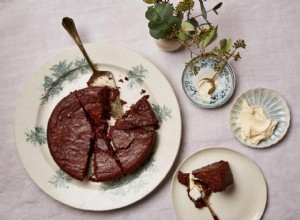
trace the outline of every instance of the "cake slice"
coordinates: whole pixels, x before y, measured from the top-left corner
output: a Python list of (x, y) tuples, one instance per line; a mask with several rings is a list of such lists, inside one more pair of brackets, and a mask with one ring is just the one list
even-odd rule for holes
[(221, 192), (226, 190), (229, 186), (233, 184), (233, 176), (228, 162), (221, 160), (198, 169), (194, 170), (190, 173), (186, 173), (179, 171), (177, 177), (179, 182), (187, 187), (187, 192), (190, 199), (194, 204), (196, 208), (202, 208), (203, 206), (207, 206), (214, 217), (214, 219), (218, 219), (216, 215), (213, 211), (208, 201), (209, 197), (212, 192)]
[(95, 143), (94, 152), (94, 173), (96, 180), (97, 181), (101, 182), (110, 181), (115, 179), (123, 175), (124, 173), (121, 166), (120, 165), (119, 161), (116, 159), (115, 154), (109, 142), (106, 138), (97, 138)]
[(111, 133), (111, 138), (114, 147), (116, 151), (116, 155), (120, 163), (125, 174), (133, 171), (140, 167), (146, 160), (149, 156), (153, 148), (155, 140), (156, 135), (156, 131), (154, 130), (134, 129), (136, 130), (118, 130), (114, 129)]
[(116, 120), (115, 124), (115, 128), (119, 130), (123, 130), (132, 129), (151, 126), (153, 127), (157, 127), (158, 125), (158, 121), (154, 112), (149, 102), (148, 101), (149, 95), (143, 96), (143, 97), (130, 107), (130, 109), (125, 112), (122, 116), (122, 117)]
[(51, 154), (54, 160), (61, 169), (69, 175), (74, 178), (82, 181), (86, 175), (90, 150), (90, 142), (93, 136), (92, 128), (89, 121), (86, 117), (85, 113), (77, 99), (75, 93), (71, 93), (60, 101), (56, 106), (52, 113), (48, 122), (47, 135), (48, 146)]
[(220, 192), (225, 190), (229, 186), (233, 183), (233, 178), (231, 170), (228, 162), (226, 161), (221, 160), (221, 161), (213, 163), (204, 167), (192, 171), (192, 175), (197, 179), (198, 179), (205, 184), (208, 188), (214, 192)]
[(76, 96), (86, 113), (88, 118), (93, 125), (97, 124), (106, 123), (107, 123), (107, 121), (110, 117), (110, 95), (111, 89), (107, 87), (89, 87), (91, 88), (86, 88), (76, 91)]

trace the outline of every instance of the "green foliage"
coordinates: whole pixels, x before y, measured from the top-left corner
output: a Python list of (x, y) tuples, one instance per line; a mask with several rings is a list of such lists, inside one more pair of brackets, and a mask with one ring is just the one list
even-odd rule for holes
[(221, 2), (219, 3), (215, 6), (214, 6), (212, 10), (218, 15), (218, 14), (217, 10), (221, 7), (223, 3)]
[(205, 37), (203, 41), (202, 47), (205, 48), (216, 40), (218, 36), (217, 29), (218, 31), (218, 26), (216, 27), (212, 27), (208, 35), (208, 36)]
[[(148, 4), (153, 4), (147, 10), (145, 14), (146, 17), (149, 21), (148, 25), (151, 36), (156, 39), (175, 38), (184, 45), (186, 49), (190, 51), (192, 60), (194, 57), (214, 59), (218, 62), (215, 68), (216, 71), (221, 71), (229, 59), (232, 58), (236, 61), (242, 58), (237, 50), (246, 48), (245, 40), (238, 40), (233, 43), (231, 38), (227, 39), (221, 39), (218, 45), (213, 46), (214, 42), (218, 39), (218, 25), (212, 25), (208, 20), (208, 14), (212, 11), (217, 15), (223, 3), (221, 2), (217, 4), (212, 8), (208, 10), (205, 7), (204, 0), (199, 0), (200, 8), (196, 9), (194, 0), (182, 0), (175, 6), (167, 0), (143, 0)], [(194, 62), (198, 62), (196, 58), (194, 61), (189, 63), (190, 66), (193, 70), (196, 75), (198, 72), (197, 68), (194, 68)], [(199, 15), (192, 16), (192, 12), (199, 11)]]
[(192, 9), (193, 9), (194, 5), (194, 1), (192, 0), (184, 0), (180, 2), (176, 5), (175, 10), (176, 14), (178, 14), (183, 13)]
[(154, 4), (155, 2), (155, 0), (143, 0), (145, 3), (150, 4)]
[(203, 0), (199, 0), (201, 9), (202, 15), (204, 19), (207, 19), (207, 12), (204, 6)]
[(146, 17), (149, 21), (148, 26), (150, 30), (150, 35), (156, 39), (163, 38), (167, 37), (172, 31), (177, 31), (180, 27), (181, 21), (179, 17), (173, 15), (173, 8), (172, 4), (168, 4), (158, 3), (153, 6), (149, 7), (146, 13)]

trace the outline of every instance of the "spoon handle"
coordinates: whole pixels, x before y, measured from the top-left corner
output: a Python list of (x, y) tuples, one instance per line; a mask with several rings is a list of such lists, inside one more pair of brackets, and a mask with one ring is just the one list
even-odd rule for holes
[(72, 37), (76, 44), (79, 48), (83, 54), (88, 63), (91, 68), (93, 72), (96, 71), (96, 70), (87, 53), (81, 41), (80, 37), (78, 33), (74, 22), (72, 18), (66, 17), (65, 16), (62, 20), (62, 24), (63, 26), (67, 31), (71, 37)]

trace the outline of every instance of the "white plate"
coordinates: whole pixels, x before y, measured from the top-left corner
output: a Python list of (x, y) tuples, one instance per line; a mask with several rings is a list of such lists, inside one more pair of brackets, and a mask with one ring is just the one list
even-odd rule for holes
[(220, 106), (224, 104), (229, 100), (233, 93), (235, 88), (236, 80), (235, 74), (232, 67), (227, 63), (224, 68), (219, 74), (216, 78), (215, 82), (216, 86), (216, 90), (211, 94), (210, 100), (206, 100), (206, 98), (202, 97), (198, 91), (198, 83), (204, 78), (212, 78), (215, 74), (214, 68), (217, 63), (215, 60), (209, 59), (199, 59), (196, 64), (196, 68), (199, 70), (197, 76), (192, 69), (187, 65), (184, 70), (182, 76), (182, 86), (185, 93), (188, 98), (195, 104), (199, 107), (204, 108), (215, 108)]
[(178, 170), (189, 173), (193, 170), (221, 160), (228, 161), (231, 168), (234, 180), (234, 185), (229, 188), (224, 192), (212, 193), (209, 200), (212, 208), (220, 220), (259, 220), (263, 214), (266, 205), (267, 197), (267, 186), (263, 175), (260, 169), (255, 162), (238, 152), (224, 148), (206, 148), (191, 155), (180, 164), (173, 177), (172, 186), (172, 198), (174, 207), (179, 220), (195, 220), (204, 219), (206, 220), (213, 219), (207, 207), (204, 207), (200, 209), (195, 208), (194, 204), (188, 197), (186, 187), (178, 182), (177, 177)]
[[(287, 104), (283, 98), (275, 91), (265, 88), (257, 88), (249, 90), (238, 97), (235, 101), (232, 107), (230, 115), (230, 120), (231, 130), (235, 137), (242, 143), (250, 147), (257, 148), (261, 148), (268, 147), (273, 145), (282, 139), (286, 133), (289, 127), (290, 123), (290, 112)], [(247, 100), (250, 106), (257, 106), (263, 108), (265, 113), (270, 119), (278, 121), (278, 123), (275, 129), (273, 134), (267, 139), (262, 141), (257, 145), (250, 142), (245, 141), (241, 138), (240, 127), (238, 127), (236, 123), (240, 116), (242, 108), (242, 104), (243, 100)]]
[(42, 65), (29, 81), (21, 94), (17, 104), (15, 116), (15, 140), (19, 155), (28, 174), (39, 187), (53, 198), (65, 204), (76, 208), (88, 210), (110, 210), (126, 206), (139, 200), (154, 190), (167, 174), (171, 167), (178, 153), (181, 135), (181, 117), (177, 99), (170, 85), (162, 73), (151, 63), (139, 54), (119, 46), (107, 44), (88, 44), (84, 46), (94, 63), (100, 64), (99, 69), (112, 71), (117, 84), (120, 88), (121, 98), (127, 101), (126, 108), (146, 94), (150, 95), (149, 100), (161, 123), (154, 152), (149, 161), (143, 168), (133, 174), (119, 180), (106, 184), (88, 181), (80, 182), (70, 177), (60, 170), (52, 158), (49, 152), (46, 139), (47, 122), (52, 111), (58, 102), (72, 91), (86, 87), (86, 83), (92, 74), (78, 48), (73, 48), (62, 52)]

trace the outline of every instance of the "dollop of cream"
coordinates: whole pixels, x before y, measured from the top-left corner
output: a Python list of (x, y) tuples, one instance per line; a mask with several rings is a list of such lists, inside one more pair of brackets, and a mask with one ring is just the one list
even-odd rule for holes
[(189, 192), (189, 196), (195, 201), (201, 198), (204, 199), (205, 195), (203, 188), (199, 185), (195, 184), (194, 180), (197, 180), (197, 178), (195, 178), (190, 172), (189, 177), (189, 187), (190, 191)]
[(212, 87), (212, 86), (211, 82), (210, 82), (206, 80), (200, 80), (198, 84), (198, 89), (200, 96), (202, 96), (205, 101), (210, 101), (211, 97), (212, 96), (208, 93), (209, 91)]
[(268, 139), (273, 133), (278, 121), (272, 120), (268, 118), (261, 107), (251, 106), (248, 104), (247, 100), (243, 100), (242, 106), (242, 110), (239, 118), (237, 121), (237, 126), (241, 128), (241, 136), (244, 140), (257, 145), (260, 141)]

